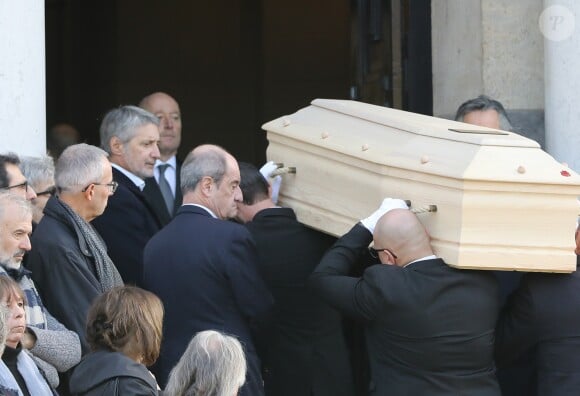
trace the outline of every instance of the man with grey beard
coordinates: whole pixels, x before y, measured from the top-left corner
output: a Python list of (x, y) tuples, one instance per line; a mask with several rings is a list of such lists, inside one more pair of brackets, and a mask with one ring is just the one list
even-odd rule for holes
[(47, 378), (51, 386), (56, 387), (59, 382), (57, 372), (65, 372), (80, 361), (81, 351), (78, 334), (66, 328), (47, 311), (40, 297), (35, 284), (31, 278), (31, 272), (22, 266), (23, 257), (31, 248), (29, 236), (32, 229), (32, 209), (29, 202), (19, 195), (3, 192), (0, 197), (0, 276), (9, 276), (17, 282), (26, 295), (26, 331), (21, 341), (23, 348), (28, 349)]

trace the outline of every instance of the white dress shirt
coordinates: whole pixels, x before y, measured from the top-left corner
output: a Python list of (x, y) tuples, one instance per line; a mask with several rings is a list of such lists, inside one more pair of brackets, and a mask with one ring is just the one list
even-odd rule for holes
[(159, 184), (159, 179), (160, 173), (158, 167), (163, 164), (167, 164), (169, 165), (166, 169), (164, 175), (170, 187), (174, 197), (175, 197), (176, 187), (176, 168), (177, 164), (176, 160), (176, 156), (172, 156), (167, 162), (159, 161), (161, 160), (156, 160), (154, 171), (154, 176), (157, 183)]
[(126, 176), (142, 191), (145, 186), (145, 181), (129, 171), (114, 163), (111, 163), (112, 167), (116, 169), (122, 173)]

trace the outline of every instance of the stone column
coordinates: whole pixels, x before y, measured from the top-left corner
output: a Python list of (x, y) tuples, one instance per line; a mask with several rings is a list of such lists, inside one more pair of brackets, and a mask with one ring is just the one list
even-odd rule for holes
[(580, 172), (580, 54), (578, 50), (580, 46), (580, 2), (576, 0), (544, 0), (544, 10), (540, 18), (541, 29), (544, 36), (545, 106), (546, 150), (559, 161), (566, 162), (575, 172)]
[(40, 155), (46, 153), (46, 140), (45, 136), (46, 122), (45, 68), (45, 41), (44, 0), (0, 0), (0, 138), (0, 153), (11, 151), (24, 155)]

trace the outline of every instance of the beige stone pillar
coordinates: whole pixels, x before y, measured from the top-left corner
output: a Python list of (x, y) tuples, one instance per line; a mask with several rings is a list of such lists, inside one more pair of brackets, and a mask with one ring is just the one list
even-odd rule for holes
[(580, 54), (578, 50), (580, 46), (580, 2), (576, 0), (544, 0), (545, 11), (543, 15), (544, 21), (545, 80), (545, 107), (546, 145), (547, 151), (559, 161), (567, 163), (575, 172), (580, 172)]
[[(502, 102), (510, 114), (512, 110), (523, 119), (541, 119), (544, 102), (543, 64), (543, 40), (538, 23), (538, 18), (543, 6), (542, 0), (515, 1), (511, 0), (432, 0), (432, 53), (433, 75), (433, 115), (447, 117), (453, 116), (458, 106), (464, 101), (482, 94), (488, 95)], [(516, 121), (516, 129), (530, 130), (537, 122), (533, 121), (530, 126)]]

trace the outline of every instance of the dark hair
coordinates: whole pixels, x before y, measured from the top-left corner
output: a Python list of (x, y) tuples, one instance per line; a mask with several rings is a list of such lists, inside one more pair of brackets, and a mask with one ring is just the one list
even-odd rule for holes
[(156, 361), (159, 355), (162, 335), (163, 306), (159, 298), (151, 292), (132, 286), (122, 286), (113, 288), (97, 297), (88, 312), (86, 331), (86, 338), (93, 350), (106, 349), (123, 353), (133, 359), (141, 356), (143, 365), (151, 365)]
[(481, 95), (476, 98), (468, 100), (458, 107), (454, 120), (463, 122), (465, 115), (474, 111), (480, 111), (495, 110), (498, 114), (501, 130), (512, 131), (512, 125), (503, 106), (500, 102), (493, 99), (485, 95)]
[(11, 164), (16, 166), (20, 166), (20, 160), (18, 156), (14, 153), (8, 153), (4, 154), (0, 154), (0, 188), (4, 188), (9, 186), (10, 182), (6, 168), (6, 164)]
[(243, 162), (239, 162), (240, 176), (240, 188), (242, 191), (244, 204), (251, 205), (269, 198), (269, 191), (268, 193), (269, 186), (268, 182), (255, 166), (249, 163)]

